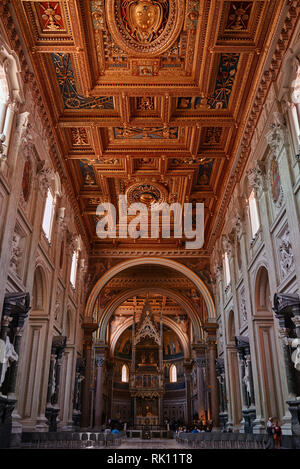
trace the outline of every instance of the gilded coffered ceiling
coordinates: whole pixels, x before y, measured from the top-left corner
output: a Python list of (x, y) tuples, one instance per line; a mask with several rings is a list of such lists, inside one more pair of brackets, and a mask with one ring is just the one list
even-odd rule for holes
[(133, 248), (142, 252), (154, 249), (172, 253), (176, 250), (184, 255), (184, 244), (178, 239), (99, 240), (96, 235), (96, 207), (101, 201), (117, 202), (118, 195), (130, 193), (132, 197), (161, 199), (171, 202), (205, 202), (205, 243), (201, 253), (206, 257), (212, 244), (215, 222), (220, 216), (220, 205), (254, 94), (274, 31), (278, 23), (285, 1), (185, 0), (63, 0), (50, 2), (13, 0), (13, 4), (58, 146), (64, 158), (68, 181), (75, 195), (86, 236), (90, 240), (93, 253), (115, 253), (119, 256)]

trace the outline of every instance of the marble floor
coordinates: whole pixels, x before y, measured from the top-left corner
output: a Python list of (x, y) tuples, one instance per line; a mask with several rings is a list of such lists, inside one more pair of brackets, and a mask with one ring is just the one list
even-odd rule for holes
[(163, 439), (155, 438), (148, 440), (137, 438), (128, 438), (122, 442), (118, 449), (132, 449), (136, 448), (141, 449), (175, 449), (186, 448), (186, 446), (180, 444), (174, 439)]

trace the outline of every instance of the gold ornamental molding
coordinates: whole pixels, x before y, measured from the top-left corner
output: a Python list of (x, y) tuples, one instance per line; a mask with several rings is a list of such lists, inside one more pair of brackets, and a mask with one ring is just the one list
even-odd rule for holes
[(164, 52), (174, 43), (182, 29), (183, 25), (185, 6), (185, 0), (112, 0), (106, 3), (106, 10), (108, 27), (116, 43), (131, 56), (138, 57), (149, 57), (161, 55)]

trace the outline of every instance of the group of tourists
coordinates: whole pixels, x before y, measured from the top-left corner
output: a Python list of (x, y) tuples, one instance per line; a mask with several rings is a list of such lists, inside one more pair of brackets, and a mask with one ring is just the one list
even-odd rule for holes
[(212, 420), (210, 420), (206, 423), (205, 423), (202, 421), (201, 421), (196, 425), (189, 427), (183, 426), (179, 426), (176, 430), (176, 434), (180, 433), (181, 432), (193, 433), (206, 432), (211, 432), (213, 427), (213, 423)]
[(272, 417), (269, 417), (266, 428), (266, 432), (268, 436), (268, 442), (267, 440), (266, 448), (267, 448), (271, 449), (275, 447), (275, 449), (280, 449), (281, 443), (281, 439), (282, 433), (281, 428), (277, 420), (274, 425)]

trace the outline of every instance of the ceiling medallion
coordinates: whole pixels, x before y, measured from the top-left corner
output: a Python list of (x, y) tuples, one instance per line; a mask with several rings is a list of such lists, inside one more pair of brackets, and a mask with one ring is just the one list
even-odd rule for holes
[(183, 24), (184, 15), (182, 13), (184, 10), (184, 0), (112, 0), (106, 3), (107, 16), (109, 28), (115, 42), (132, 56), (156, 56), (161, 54), (169, 48), (176, 39), (180, 32)]
[(127, 200), (129, 204), (136, 203), (142, 203), (149, 207), (153, 204), (161, 204), (167, 201), (168, 192), (166, 188), (162, 185), (158, 183), (147, 182), (145, 183), (135, 183), (129, 186), (126, 191)]

